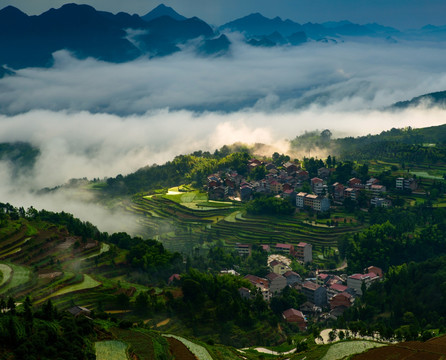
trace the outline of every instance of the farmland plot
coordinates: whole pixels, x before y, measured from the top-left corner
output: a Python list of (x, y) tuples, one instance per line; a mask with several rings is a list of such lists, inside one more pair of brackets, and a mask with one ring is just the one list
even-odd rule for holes
[(128, 358), (126, 352), (127, 346), (124, 342), (118, 341), (101, 341), (95, 343), (96, 357), (97, 360), (127, 360)]
[(12, 268), (12, 277), (10, 281), (6, 286), (1, 289), (0, 290), (0, 294), (6, 293), (9, 290), (24, 284), (28, 282), (30, 278), (31, 272), (28, 268), (12, 264), (8, 265)]
[(167, 337), (171, 337), (176, 339), (180, 341), (196, 356), (198, 360), (213, 360), (208, 351), (202, 346), (194, 343), (184, 338), (177, 336), (169, 334), (163, 336)]
[(326, 354), (321, 360), (334, 360), (343, 359), (346, 357), (366, 351), (372, 348), (385, 346), (387, 345), (375, 342), (367, 341), (350, 341), (344, 342), (337, 343), (331, 346)]
[(82, 290), (94, 288), (101, 285), (101, 283), (95, 280), (90, 276), (84, 273), (83, 277), (83, 281), (79, 283), (73, 285), (67, 286), (42, 299), (41, 299), (36, 303), (40, 303), (43, 302), (52, 297), (59, 296), (69, 293)]
[(0, 264), (0, 271), (2, 274), (2, 279), (0, 283), (0, 287), (6, 283), (11, 277), (12, 273), (12, 268), (9, 266), (5, 264)]

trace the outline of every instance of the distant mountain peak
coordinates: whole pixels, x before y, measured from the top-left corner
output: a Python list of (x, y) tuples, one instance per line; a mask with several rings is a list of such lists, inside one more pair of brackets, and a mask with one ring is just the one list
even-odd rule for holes
[(174, 10), (174, 9), (163, 4), (160, 4), (148, 13), (140, 18), (148, 22), (159, 17), (166, 16), (168, 16), (178, 21), (186, 20), (187, 18), (181, 15)]
[(282, 35), (287, 36), (302, 30), (301, 25), (290, 20), (283, 20), (278, 16), (272, 19), (268, 18), (257, 12), (256, 12), (222, 25), (220, 28), (238, 31), (248, 34), (250, 36), (269, 35), (276, 31)]
[(16, 17), (18, 16), (23, 17), (27, 17), (27, 15), (23, 12), (17, 8), (11, 5), (9, 5), (0, 10), (0, 16), (11, 16)]

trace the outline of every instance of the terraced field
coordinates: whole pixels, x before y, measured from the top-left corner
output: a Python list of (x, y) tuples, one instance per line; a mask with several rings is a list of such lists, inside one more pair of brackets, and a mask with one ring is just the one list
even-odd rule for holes
[(2, 274), (2, 279), (0, 283), (0, 287), (2, 286), (9, 281), (12, 275), (12, 268), (9, 266), (5, 264), (0, 264), (0, 271)]
[(375, 342), (367, 341), (345, 341), (347, 342), (342, 342), (331, 345), (326, 355), (320, 360), (334, 360), (343, 359), (347, 358), (352, 355), (362, 353), (370, 349), (378, 347), (387, 346), (384, 344)]
[(138, 359), (142, 360), (165, 359), (165, 355), (169, 353), (169, 347), (167, 341), (162, 337), (152, 332), (152, 333), (135, 330), (129, 330), (114, 328), (110, 330), (116, 338), (123, 341), (128, 344)]
[(4, 286), (0, 288), (0, 294), (6, 294), (13, 291), (18, 288), (20, 288), (30, 281), (31, 277), (31, 270), (25, 267), (12, 264), (8, 264), (12, 270), (10, 280)]
[(213, 360), (208, 351), (202, 346), (188, 340), (182, 337), (177, 336), (168, 334), (170, 335), (164, 335), (169, 338), (173, 338), (179, 341), (185, 345), (195, 356), (198, 360)]
[(35, 303), (41, 303), (45, 301), (50, 298), (67, 294), (73, 292), (89, 289), (91, 289), (97, 287), (101, 285), (101, 283), (95, 280), (90, 276), (86, 274), (83, 274), (83, 281), (69, 286), (64, 287), (56, 291), (50, 295), (41, 299), (40, 299)]
[[(189, 198), (187, 194), (180, 195), (141, 197), (134, 200), (133, 205), (127, 209), (140, 215), (140, 223), (146, 231), (145, 236), (152, 237), (161, 240), (169, 250), (187, 252), (206, 241), (223, 240), (228, 247), (238, 242), (254, 244), (272, 244), (280, 242), (296, 244), (302, 241), (310, 243), (314, 246), (336, 247), (338, 239), (343, 236), (361, 230), (362, 226), (358, 224), (342, 224), (337, 227), (328, 227), (324, 225), (314, 225), (304, 222), (300, 216), (263, 216), (249, 217), (242, 215), (241, 206), (225, 207), (231, 203), (223, 203), (225, 206), (212, 208), (205, 210), (192, 209), (189, 202), (193, 197)], [(187, 200), (189, 206), (183, 206), (182, 200)]]

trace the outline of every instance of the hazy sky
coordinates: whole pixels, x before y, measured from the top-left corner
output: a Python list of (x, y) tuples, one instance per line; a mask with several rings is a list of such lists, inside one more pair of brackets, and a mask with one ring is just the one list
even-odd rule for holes
[(320, 22), (346, 19), (359, 23), (377, 22), (385, 25), (394, 26), (400, 29), (419, 27), (429, 24), (438, 25), (445, 25), (446, 0), (273, 0), (163, 0), (83, 0), (79, 1), (51, 0), (0, 0), (0, 8), (12, 5), (29, 14), (39, 14), (53, 7), (57, 8), (68, 2), (83, 4), (89, 4), (100, 10), (105, 10), (113, 12), (123, 11), (143, 15), (161, 3), (172, 7), (182, 14), (188, 17), (197, 16), (214, 25), (220, 25), (226, 22), (253, 12), (260, 12), (266, 16), (271, 17), (279, 16), (283, 18), (289, 18), (300, 23), (309, 22)]

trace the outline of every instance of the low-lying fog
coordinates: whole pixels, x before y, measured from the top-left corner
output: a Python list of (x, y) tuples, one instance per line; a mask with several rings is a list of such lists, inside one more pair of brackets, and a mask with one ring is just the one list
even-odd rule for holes
[(395, 112), (385, 109), (395, 102), (430, 92), (446, 90), (446, 48), (435, 44), (344, 43), (333, 45), (313, 43), (293, 48), (253, 48), (235, 41), (230, 56), (212, 59), (198, 57), (189, 51), (154, 60), (141, 59), (127, 64), (109, 64), (91, 59), (80, 61), (63, 52), (55, 53), (55, 66), (50, 69), (25, 69), (0, 81), (0, 142), (26, 141), (40, 148), (41, 154), (32, 174), (13, 176), (8, 163), (0, 162), (0, 201), (20, 206), (32, 206), (58, 211), (63, 210), (96, 224), (103, 230), (114, 231), (121, 230), (128, 220), (65, 192), (44, 196), (31, 195), (30, 190), (60, 185), (72, 178), (100, 178), (128, 173), (148, 164), (162, 163), (178, 155), (201, 149), (213, 151), (223, 145), (237, 142), (274, 144), (282, 153), (287, 151), (286, 139), (291, 139), (307, 130), (328, 128), (337, 136), (377, 133), (392, 127), (420, 127), (444, 124), (446, 112), (440, 109), (418, 108)]

